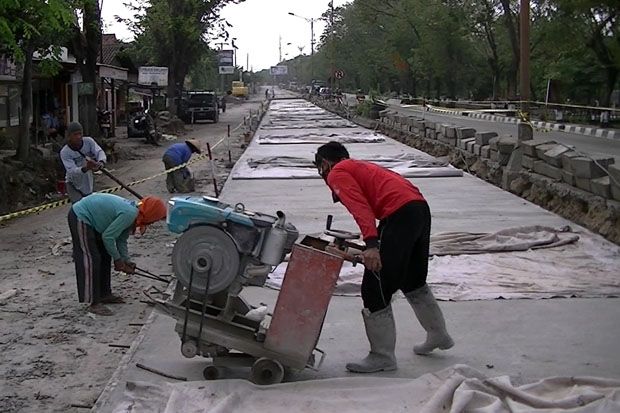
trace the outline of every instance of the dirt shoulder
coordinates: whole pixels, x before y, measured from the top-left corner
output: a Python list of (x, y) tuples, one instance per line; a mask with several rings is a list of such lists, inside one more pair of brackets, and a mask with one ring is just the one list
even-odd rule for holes
[[(0, 295), (15, 290), (15, 295), (0, 301), (0, 404), (0, 411), (19, 411), (30, 412), (53, 411), (61, 412), (86, 411), (70, 405), (92, 406), (116, 368), (126, 349), (110, 346), (110, 344), (129, 345), (150, 313), (151, 308), (143, 302), (142, 290), (152, 285), (150, 280), (114, 272), (112, 278), (112, 291), (124, 297), (128, 303), (110, 306), (116, 314), (111, 317), (93, 316), (86, 311), (86, 306), (78, 303), (68, 227), (66, 223), (67, 206), (9, 222), (0, 228)], [(187, 126), (187, 131), (177, 141), (163, 142), (161, 147), (147, 146), (139, 140), (119, 139), (118, 147), (124, 160), (110, 166), (112, 172), (127, 183), (163, 171), (161, 157), (167, 145), (192, 137), (214, 145), (226, 136), (227, 126), (236, 127), (250, 111), (258, 108), (260, 101), (252, 100), (243, 103), (230, 104), (217, 125), (208, 123)], [(142, 238), (131, 238), (129, 244), (130, 254), (138, 265), (160, 274), (171, 273), (170, 256), (175, 238), (162, 223), (151, 228)], [(191, 167), (197, 179), (197, 193), (214, 195), (209, 162), (199, 161)], [(228, 145), (224, 139), (213, 151), (217, 167), (217, 180), (221, 188), (230, 170), (228, 163)], [(165, 175), (133, 187), (143, 195), (156, 195), (166, 199), (170, 197), (165, 188)], [(233, 162), (241, 155), (245, 146), (241, 128), (231, 136), (230, 147)], [(102, 177), (97, 177), (97, 188), (114, 185)], [(130, 198), (125, 191), (117, 194)]]

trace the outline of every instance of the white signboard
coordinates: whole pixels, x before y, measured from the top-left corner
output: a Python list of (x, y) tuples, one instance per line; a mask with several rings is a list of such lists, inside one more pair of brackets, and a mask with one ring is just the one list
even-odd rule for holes
[(144, 85), (150, 85), (155, 84), (158, 86), (168, 86), (168, 67), (146, 67), (142, 66), (144, 67), (139, 67), (138, 83)]
[(234, 66), (234, 50), (219, 50), (218, 53), (218, 65), (221, 66)]
[(232, 66), (219, 66), (219, 74), (234, 74), (235, 70), (236, 69)]
[(272, 75), (276, 76), (281, 75), (287, 75), (288, 73), (288, 67), (283, 65), (279, 65), (281, 66), (272, 66), (270, 69), (271, 76)]

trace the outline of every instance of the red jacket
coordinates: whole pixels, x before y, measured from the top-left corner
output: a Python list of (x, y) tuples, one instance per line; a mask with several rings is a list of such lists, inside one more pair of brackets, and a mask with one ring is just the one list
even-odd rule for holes
[(410, 182), (396, 173), (369, 162), (349, 159), (338, 162), (329, 173), (327, 179), (327, 183), (333, 193), (342, 203), (353, 216), (359, 227), (367, 246), (372, 247), (377, 245), (378, 233), (376, 225), (376, 220), (384, 219), (406, 204), (412, 201), (425, 201), (419, 189)]

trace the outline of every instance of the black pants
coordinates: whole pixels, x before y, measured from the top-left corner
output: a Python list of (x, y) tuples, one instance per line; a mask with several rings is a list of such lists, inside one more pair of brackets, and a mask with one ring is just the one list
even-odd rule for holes
[(364, 306), (371, 312), (379, 311), (389, 305), (393, 294), (399, 289), (405, 294), (425, 286), (428, 270), (428, 260), (430, 239), (431, 219), (430, 210), (426, 202), (410, 202), (379, 223), (380, 244), (380, 253), (382, 265), (382, 270), (376, 273), (368, 270), (364, 272), (361, 290)]
[(97, 303), (104, 297), (111, 295), (111, 258), (104, 246), (101, 235), (88, 225), (78, 219), (72, 207), (68, 216), (68, 221), (72, 237), (73, 245), (73, 258), (75, 265), (78, 294), (79, 302), (85, 302), (93, 304)]

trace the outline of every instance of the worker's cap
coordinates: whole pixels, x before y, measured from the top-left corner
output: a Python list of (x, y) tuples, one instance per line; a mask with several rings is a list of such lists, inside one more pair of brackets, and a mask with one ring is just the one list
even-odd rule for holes
[(201, 152), (201, 146), (200, 142), (196, 139), (190, 139), (185, 141), (188, 146), (192, 149), (192, 151), (200, 154)]
[(67, 135), (70, 135), (77, 132), (82, 132), (83, 130), (82, 125), (78, 122), (72, 122), (68, 125), (67, 130)]
[(151, 196), (143, 197), (138, 204), (138, 214), (135, 223), (135, 227), (142, 235), (146, 230), (147, 226), (163, 219), (166, 218), (167, 212), (165, 203), (159, 198)]

